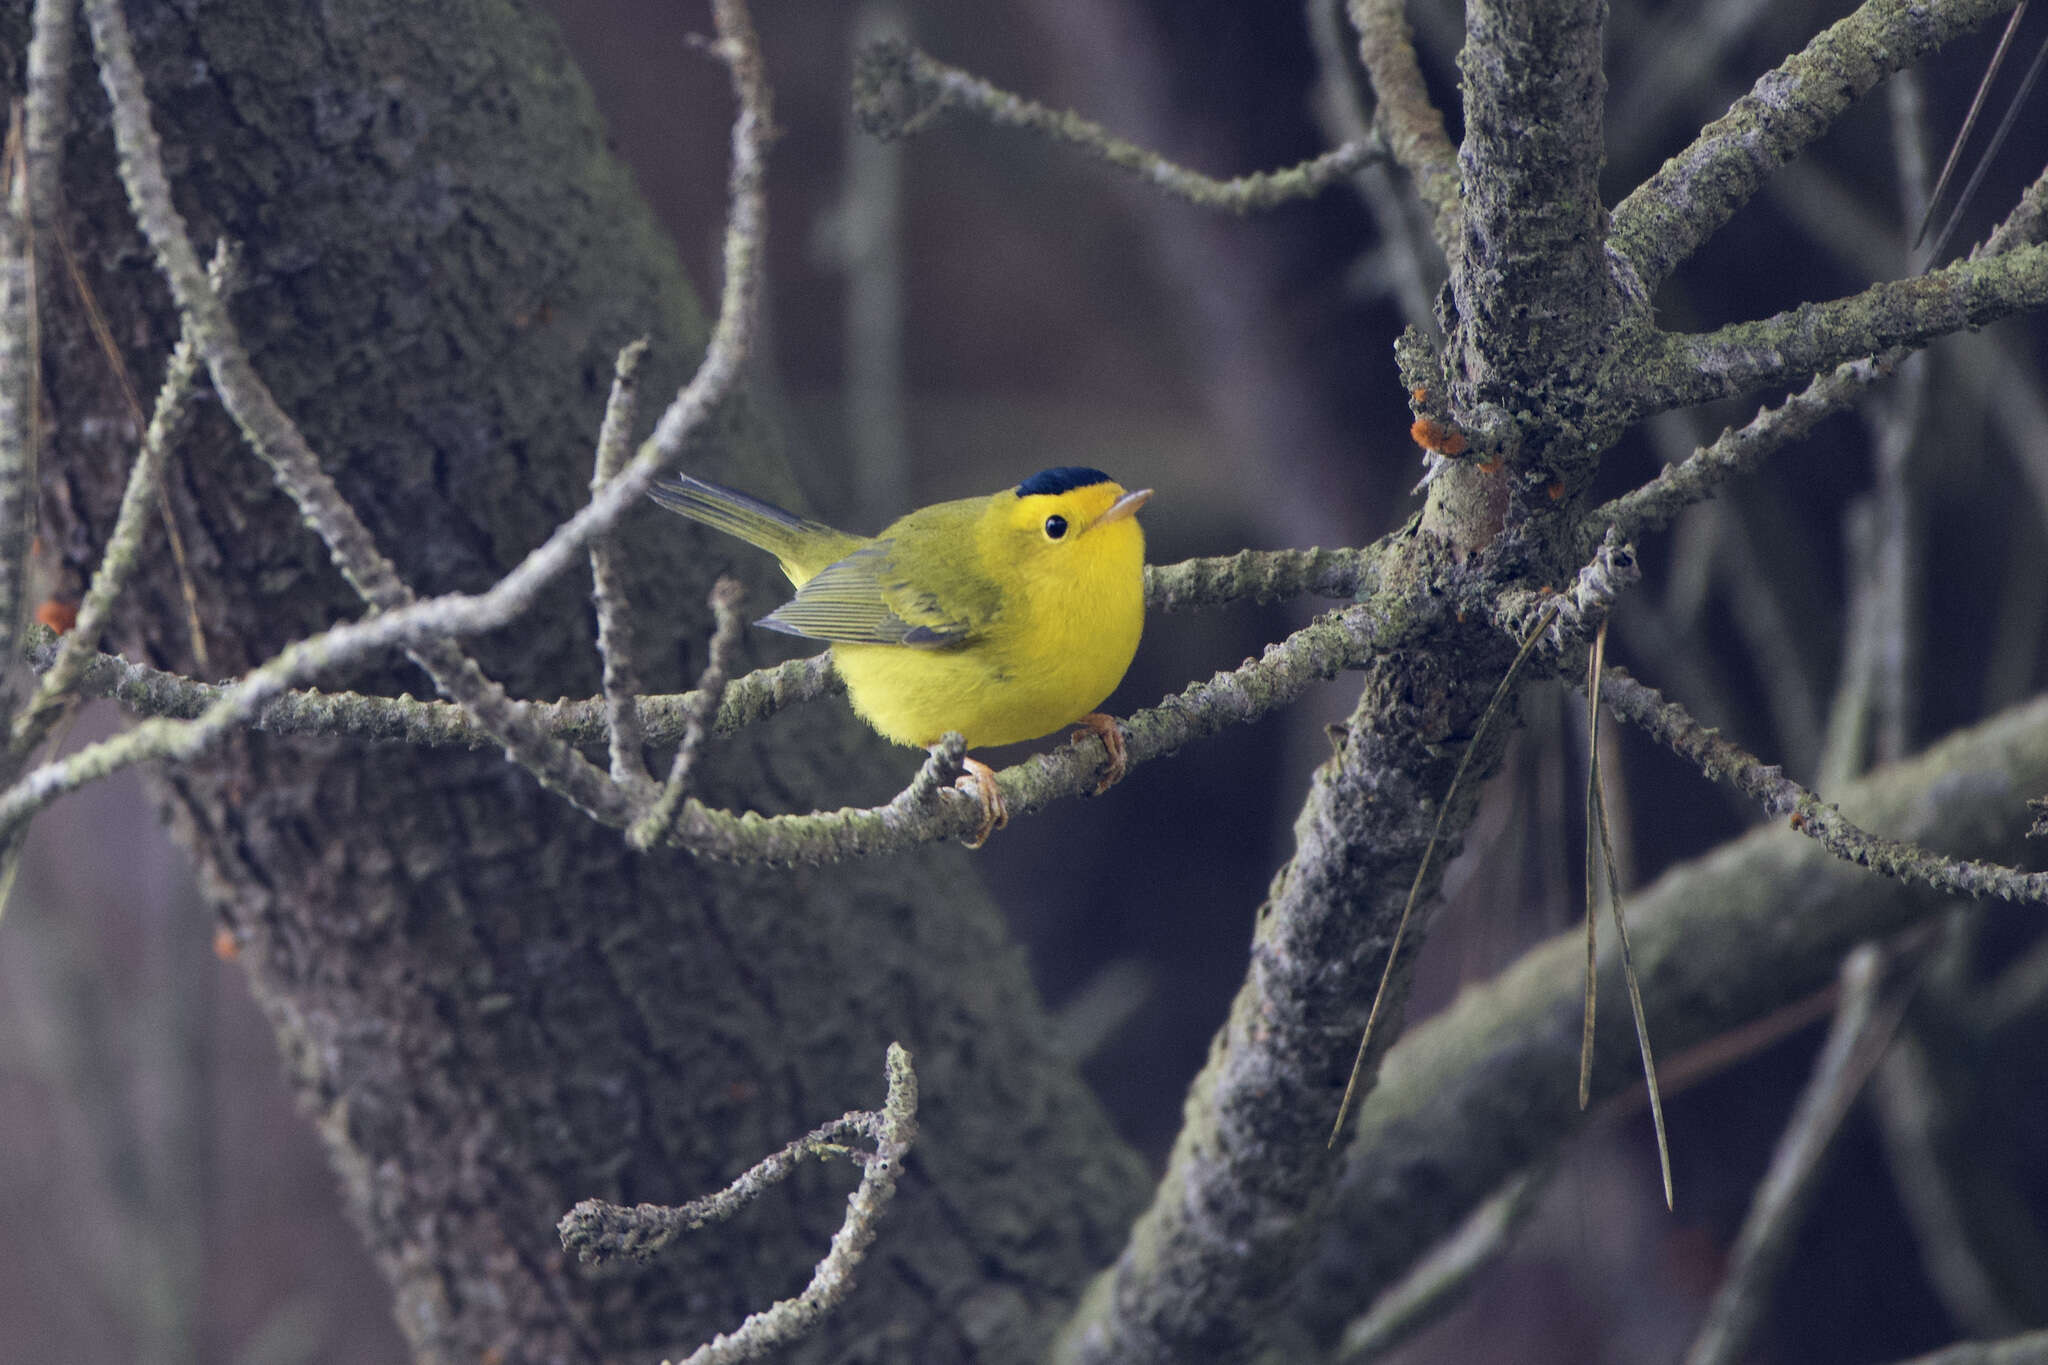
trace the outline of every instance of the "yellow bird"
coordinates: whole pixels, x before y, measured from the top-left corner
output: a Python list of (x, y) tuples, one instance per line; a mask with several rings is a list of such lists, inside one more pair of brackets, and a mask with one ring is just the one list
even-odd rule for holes
[[(1122, 778), (1124, 743), (1113, 719), (1094, 711), (1122, 679), (1134, 655), (1143, 626), (1143, 533), (1135, 516), (1153, 490), (1127, 491), (1098, 469), (1059, 466), (992, 495), (938, 503), (910, 512), (871, 539), (850, 535), (729, 488), (684, 475), (658, 482), (649, 495), (662, 506), (770, 552), (799, 591), (757, 625), (829, 643), (855, 711), (888, 740), (927, 747), (954, 730), (972, 745), (1001, 745), (1040, 737), (1076, 722), (1102, 738), (1111, 759), (1097, 792)], [(1008, 820), (991, 768), (969, 757), (964, 762), (985, 811), (975, 846)]]

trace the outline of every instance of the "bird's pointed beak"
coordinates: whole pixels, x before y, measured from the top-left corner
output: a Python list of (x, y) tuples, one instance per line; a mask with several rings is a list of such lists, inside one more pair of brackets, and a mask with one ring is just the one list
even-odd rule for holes
[(1133, 516), (1153, 496), (1153, 489), (1143, 489), (1127, 492), (1117, 500), (1096, 519), (1094, 525), (1101, 526)]

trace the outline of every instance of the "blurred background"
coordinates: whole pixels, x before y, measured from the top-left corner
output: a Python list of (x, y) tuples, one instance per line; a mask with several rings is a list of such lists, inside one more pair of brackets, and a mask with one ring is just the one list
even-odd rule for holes
[[(1367, 543), (1410, 515), (1421, 469), (1390, 347), (1403, 326), (1426, 319), (1443, 271), (1396, 181), (1381, 174), (1251, 219), (1207, 213), (1037, 138), (961, 120), (889, 146), (852, 132), (846, 89), (855, 45), (893, 31), (948, 61), (1220, 176), (1296, 163), (1344, 136), (1357, 86), (1337, 5), (1241, 5), (1212, 0), (1020, 0), (992, 7), (872, 0), (835, 6), (762, 3), (758, 15), (784, 135), (773, 150), (768, 372), (761, 374), (815, 514), (870, 530), (914, 504), (991, 491), (1050, 464), (1090, 464), (1159, 494), (1144, 514), (1155, 562), (1254, 547)], [(105, 782), (43, 817), (0, 933), (0, 1217), (0, 1361), (399, 1362), (382, 1283), (339, 1211), (316, 1137), (294, 1114), (263, 1022), (233, 965), (215, 959), (204, 901), (133, 783)], [(2048, 427), (2038, 319), (1944, 342), (1892, 384), (1643, 548), (1648, 576), (1615, 618), (1619, 661), (1821, 790), (2039, 691), (2048, 657)], [(1909, 1075), (1890, 1065), (1848, 1122), (1753, 1358), (1872, 1362), (2048, 1321), (2048, 971), (2034, 910), (1959, 909), (1905, 1028), (1942, 1041), (1935, 1064)], [(979, 857), (1071, 1045), (1128, 1139), (1157, 1162), (1243, 969), (1254, 910), (1285, 857), (1304, 784), (1352, 699), (1341, 678), (1290, 712), (1140, 770), (1114, 792), (1013, 825)], [(1663, 1211), (1642, 1111), (1607, 1117), (1570, 1150), (1509, 1257), (1401, 1360), (1675, 1361), (1691, 1334), (1824, 1028), (1826, 1001), (1725, 1046), (1668, 1100), (1679, 1210)], [(1988, 31), (1878, 91), (1719, 234), (1658, 299), (1665, 326), (1704, 329), (1907, 273), (1919, 206), (1997, 37)], [(1418, 1019), (1580, 915), (1582, 704), (1541, 692), (1448, 882), (1409, 1014)], [(730, 112), (724, 71), (690, 44), (709, 16), (675, 0), (556, 0), (553, 8), (627, 159), (707, 295), (716, 283)], [(1623, 4), (1611, 16), (1608, 197), (1613, 203), (1848, 3)], [(1754, 813), (1631, 735), (1615, 737), (1607, 770), (1624, 863), (1636, 884), (1750, 826)], [(1144, 706), (1277, 640), (1316, 608), (1156, 617), (1113, 710)], [(1611, 456), (1601, 495), (1622, 491), (1754, 411), (1750, 403), (1651, 422)], [(2040, 91), (1989, 173), (1955, 240), (1981, 237), (2048, 157), (2048, 91)], [(1416, 0), (1408, 10), (1454, 137), (1459, 5)], [(2048, 14), (2032, 15), (2016, 67), (2048, 36)], [(80, 738), (120, 723), (107, 712), (80, 719)]]

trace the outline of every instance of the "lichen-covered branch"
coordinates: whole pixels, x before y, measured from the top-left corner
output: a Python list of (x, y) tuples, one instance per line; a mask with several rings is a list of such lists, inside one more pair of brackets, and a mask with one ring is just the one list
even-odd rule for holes
[[(560, 1221), (562, 1245), (591, 1264), (617, 1257), (648, 1259), (684, 1232), (726, 1219), (789, 1176), (805, 1158), (837, 1153), (852, 1156), (863, 1168), (862, 1180), (849, 1198), (846, 1218), (803, 1292), (750, 1316), (732, 1333), (723, 1333), (690, 1354), (682, 1365), (717, 1365), (750, 1360), (805, 1337), (855, 1287), (853, 1274), (875, 1238), (881, 1216), (894, 1196), (905, 1157), (916, 1138), (917, 1082), (908, 1050), (892, 1042), (887, 1053), (888, 1092), (881, 1110), (849, 1113), (754, 1166), (724, 1191), (680, 1207), (641, 1205), (630, 1209), (593, 1200), (581, 1203)], [(874, 1142), (873, 1153), (855, 1153), (836, 1148), (831, 1140), (849, 1130)]]
[[(1805, 389), (1774, 408), (1765, 408), (1740, 429), (1730, 429), (1683, 461), (1663, 468), (1655, 478), (1593, 511), (1581, 524), (1581, 552), (1589, 554), (1606, 526), (1614, 527), (1627, 540), (1666, 525), (1687, 507), (1714, 495), (1727, 480), (1750, 473), (1772, 454), (1809, 433), (1821, 420), (1842, 410), (1869, 387), (1892, 374), (1910, 352), (1902, 346), (1846, 363), (1814, 378)], [(2011, 212), (1972, 254), (1972, 260), (1995, 256), (2041, 242), (2048, 233), (2048, 171), (2031, 183)]]
[[(1378, 545), (1361, 549), (1254, 551), (1146, 568), (1148, 605), (1161, 610), (1190, 610), (1247, 601), (1264, 603), (1308, 595), (1348, 598), (1369, 594), (1374, 584)], [(397, 742), (426, 747), (488, 748), (498, 741), (456, 704), (409, 697), (384, 697), (344, 691), (294, 690), (281, 693), (256, 713), (250, 725), (269, 732)], [(88, 652), (75, 686), (80, 697), (112, 699), (142, 717), (194, 720), (228, 695), (234, 685), (206, 683), (115, 656)], [(712, 723), (715, 733), (727, 733), (764, 720), (788, 706), (842, 692), (828, 652), (760, 669), (730, 683)], [(607, 741), (604, 700), (522, 702), (533, 722), (579, 748), (595, 748)], [(658, 744), (679, 743), (701, 695), (695, 691), (636, 699), (645, 740)], [(37, 671), (50, 671), (64, 644), (41, 626), (30, 627), (28, 658)], [(398, 639), (385, 638), (380, 647), (393, 648)]]
[(1374, 125), (1387, 144), (1395, 161), (1413, 177), (1418, 194), (1433, 212), (1437, 243), (1448, 257), (1457, 253), (1463, 229), (1457, 154), (1449, 139), (1442, 114), (1430, 99), (1417, 62), (1412, 31), (1403, 12), (1402, 0), (1348, 0), (1348, 12), (1359, 37), (1359, 53), (1375, 94)]
[(1145, 571), (1147, 607), (1165, 611), (1180, 611), (1250, 601), (1262, 604), (1302, 596), (1356, 599), (1370, 595), (1376, 585), (1378, 559), (1384, 552), (1385, 541), (1365, 548), (1247, 551), (1228, 556), (1194, 559), (1172, 565), (1148, 566)]
[[(1160, 758), (1232, 725), (1252, 722), (1297, 699), (1307, 688), (1371, 657), (1381, 636), (1380, 608), (1362, 604), (1324, 616), (1235, 670), (1222, 672), (1122, 721), (1130, 767)], [(672, 843), (706, 857), (779, 864), (836, 862), (903, 850), (920, 844), (972, 836), (981, 820), (980, 804), (964, 794), (942, 788), (920, 802), (907, 790), (885, 806), (767, 817), (708, 809), (692, 799), (678, 815)], [(1013, 765), (998, 774), (1004, 800), (1013, 819), (1058, 800), (1092, 793), (1099, 777), (1096, 750), (1069, 746)], [(5, 805), (0, 802), (0, 827), (4, 827)]]
[[(110, 100), (120, 170), (133, 210), (176, 299), (188, 333), (206, 363), (215, 388), (243, 434), (323, 542), (343, 575), (372, 610), (389, 611), (414, 603), (415, 596), (255, 370), (222, 301), (206, 279), (173, 198), (132, 42), (119, 0), (83, 0), (103, 81)], [(512, 756), (539, 779), (589, 813), (623, 814), (624, 798), (603, 773), (572, 748), (529, 726), (513, 701), (445, 636), (412, 640), (409, 650), (443, 691), (469, 708), (495, 732)]]
[(1768, 175), (1823, 135), (1838, 117), (1887, 76), (1914, 63), (1952, 39), (2011, 7), (2015, 0), (1962, 0), (1936, 5), (1913, 4), (1905, 0), (1869, 0), (1759, 80), (1753, 88), (1615, 209), (1608, 250), (1628, 296), (1645, 303), (1667, 277), (1746, 203)]
[(707, 662), (686, 712), (685, 728), (672, 761), (670, 773), (646, 811), (627, 831), (630, 844), (641, 849), (657, 846), (670, 836), (677, 812), (691, 791), (695, 770), (707, 744), (712, 724), (730, 680), (730, 670), (746, 623), (739, 610), (745, 590), (736, 579), (720, 577), (709, 598), (715, 621)]
[(546, 582), (569, 567), (597, 534), (611, 527), (717, 409), (738, 379), (754, 328), (765, 207), (762, 160), (770, 123), (769, 97), (750, 21), (740, 0), (717, 0), (714, 10), (740, 109), (734, 125), (725, 293), (721, 315), (703, 361), (632, 463), (515, 569), (483, 594), (418, 603), (252, 368), (221, 302), (203, 278), (170, 193), (125, 21), (115, 0), (85, 0), (104, 81), (114, 105), (114, 124), (124, 184), (224, 401), (253, 447), (262, 454), (361, 596), (385, 615), (292, 650), (249, 679), (234, 705), (214, 709), (208, 723), (171, 746), (184, 756), (222, 734), (313, 666), (331, 666), (355, 650), (381, 648), (396, 617), (412, 611), (405, 643), (441, 686), (479, 718), (523, 767), (592, 815), (621, 824), (631, 812), (628, 796), (580, 753), (530, 723), (528, 714), (450, 643), (455, 636), (489, 629), (526, 609)]
[(1553, 398), (1592, 383), (1622, 305), (1602, 254), (1607, 224), (1597, 178), (1604, 159), (1603, 113), (1606, 82), (1602, 64), (1606, 6), (1598, 0), (1474, 0), (1466, 10), (1467, 43), (1458, 60), (1463, 74), (1465, 137), (1459, 156), (1464, 202), (1464, 236), (1452, 259), (1451, 287), (1458, 319), (1444, 351), (1452, 409), (1467, 435), (1517, 465), (1527, 441), (1546, 448), (1556, 423), (1578, 402)]
[(1698, 722), (1681, 707), (1617, 667), (1605, 674), (1605, 694), (1616, 716), (1637, 725), (1710, 778), (1728, 784), (1758, 802), (1769, 815), (1789, 818), (1790, 826), (1846, 861), (1949, 894), (1998, 897), (2009, 901), (2048, 904), (2048, 873), (2028, 873), (1991, 863), (1945, 857), (1909, 843), (1869, 833), (1774, 766), (1766, 764)]
[[(1334, 1157), (1325, 1141), (1416, 876), (1439, 825), (1437, 805), (1459, 757), (1431, 748), (1424, 736), (1467, 733), (1505, 664), (1506, 642), (1488, 628), (1459, 638), (1455, 611), (1432, 593), (1406, 597), (1385, 584), (1375, 603), (1389, 614), (1360, 698), (1331, 759), (1318, 770), (1295, 828), (1295, 855), (1277, 875), (1258, 915), (1249, 972), (1186, 1104), (1186, 1120), (1154, 1199), (1112, 1270), (1104, 1272), (1063, 1334), (1055, 1359), (1066, 1365), (1165, 1359), (1238, 1359), (1294, 1329), (1279, 1300), (1291, 1276), (1313, 1249), (1327, 1216)], [(1388, 979), (1383, 1013), (1397, 1023), (1406, 997), (1409, 960), (1422, 935), (1414, 931)], [(1444, 826), (1454, 840), (1469, 819), (1474, 795), (1464, 788)], [(1430, 668), (1446, 649), (1468, 661), (1454, 681)], [(1408, 703), (1425, 676), (1440, 704), (1419, 712)], [(1392, 1028), (1379, 1032), (1362, 1072), (1368, 1086)], [(1501, 740), (1486, 737), (1474, 768), (1486, 772)], [(1406, 572), (1429, 563), (1428, 541), (1417, 541)], [(1434, 874), (1419, 887), (1425, 907), (1435, 891)]]
[[(882, 1143), (895, 1143), (897, 1161), (914, 1137), (918, 1090), (909, 1052), (899, 1044), (890, 1045), (886, 1062), (888, 1089), (882, 1109), (849, 1112), (794, 1141), (750, 1168), (724, 1189), (682, 1205), (641, 1204), (627, 1207), (593, 1199), (582, 1201), (561, 1218), (558, 1229), (563, 1248), (587, 1265), (600, 1266), (619, 1260), (647, 1261), (656, 1257), (683, 1234), (728, 1219), (793, 1174), (807, 1160), (858, 1155), (864, 1163), (882, 1154)], [(877, 1143), (876, 1154), (854, 1154), (838, 1141), (848, 1133)]]
[[(645, 741), (636, 699), (642, 690), (635, 660), (625, 572), (614, 536), (598, 535), (589, 549), (597, 627), (596, 643), (602, 665), (601, 687), (605, 701), (612, 781), (632, 791), (644, 792), (653, 786), (642, 749)], [(600, 428), (591, 483), (593, 497), (620, 470), (627, 460), (637, 402), (637, 378), (650, 342), (643, 336), (623, 348), (616, 362), (612, 388)]]
[[(181, 336), (174, 348), (98, 568), (81, 603), (72, 629), (61, 638), (28, 706), (15, 720), (11, 744), (17, 755), (40, 743), (96, 658), (95, 648), (122, 590), (137, 568), (148, 521), (159, 490), (158, 472), (182, 424), (201, 361), (188, 333)], [(222, 243), (209, 266), (209, 281), (216, 292), (227, 292), (234, 254)]]
[(921, 132), (948, 110), (966, 111), (999, 125), (1029, 130), (1075, 146), (1168, 192), (1205, 207), (1244, 214), (1312, 196), (1361, 167), (1386, 158), (1386, 148), (1377, 138), (1348, 143), (1293, 167), (1220, 180), (1172, 163), (1158, 154), (1117, 137), (1099, 125), (1072, 112), (1052, 109), (1001, 89), (982, 78), (933, 58), (902, 39), (872, 43), (857, 56), (854, 93), (855, 110), (863, 128), (875, 137), (894, 138)]
[[(1361, 1106), (1334, 1230), (1297, 1300), (1317, 1339), (1334, 1342), (1352, 1309), (1380, 1294), (1514, 1173), (1546, 1160), (1585, 1121), (1577, 1104), (1582, 936), (1569, 931), (1538, 946), (1492, 982), (1467, 989), (1448, 1010), (1412, 1030), (1388, 1054), (1376, 1089)], [(1687, 1049), (1823, 987), (1851, 947), (1944, 911), (1952, 902), (1915, 885), (1869, 877), (1775, 823), (1669, 872), (1631, 901), (1632, 943), (1652, 1028), (1666, 1048)], [(1862, 824), (1907, 830), (1917, 841), (1965, 855), (2017, 850), (2026, 822), (2021, 796), (2048, 785), (2048, 698), (2015, 709), (1845, 789), (1841, 800)], [(1592, 1082), (1596, 1098), (1636, 1083), (1626, 1018), (1614, 1014), (1603, 1026)], [(1602, 991), (1620, 989), (1619, 963), (1611, 952), (1603, 961)]]
[(1664, 335), (1655, 355), (1633, 369), (1634, 411), (1640, 415), (1743, 394), (1773, 384), (1791, 383), (1850, 360), (1900, 347), (1918, 347), (1935, 338), (2048, 305), (2048, 245), (2033, 245), (2000, 254), (1979, 256), (1921, 276), (1881, 283), (1849, 298), (1805, 304), (1770, 318), (1736, 324), (1703, 335)]
[[(188, 760), (228, 733), (273, 715), (275, 728), (309, 729), (329, 715), (347, 712), (356, 734), (390, 722), (395, 732), (372, 737), (437, 736), (445, 743), (469, 732), (450, 728), (419, 703), (399, 704), (336, 695), (290, 700), (290, 687), (405, 640), (408, 630), (437, 630), (442, 597), (331, 630), (291, 646), (232, 685), (212, 690), (116, 660), (89, 669), (86, 684), (186, 708), (202, 698), (210, 699), (192, 720), (155, 719), (36, 770), (0, 796), (0, 833), (29, 818), (53, 800), (124, 767), (159, 759)], [(1130, 763), (1147, 762), (1234, 724), (1251, 722), (1292, 701), (1311, 685), (1364, 661), (1374, 646), (1373, 610), (1364, 605), (1324, 616), (1266, 651), (1264, 657), (1195, 685), (1124, 722)], [(885, 806), (772, 817), (724, 812), (686, 800), (673, 827), (670, 843), (716, 859), (778, 863), (825, 863), (969, 835), (977, 822), (966, 797), (915, 814), (900, 798)], [(1016, 765), (1002, 773), (1003, 791), (1013, 813), (1027, 813), (1052, 801), (1092, 791), (1096, 776), (1088, 759), (1070, 748)], [(758, 684), (746, 679), (742, 706), (719, 717), (738, 725), (795, 697), (827, 691), (818, 659), (784, 665)], [(602, 724), (601, 701), (564, 708), (524, 707), (523, 724), (540, 729), (542, 715), (564, 715), (566, 739)], [(676, 698), (684, 734), (699, 692)], [(634, 812), (625, 809), (605, 822), (624, 828)]]
[[(342, 691), (294, 690), (284, 692), (254, 716), (250, 727), (271, 733), (402, 743), (418, 747), (491, 748), (498, 742), (458, 705), (408, 696), (389, 697)], [(79, 697), (112, 699), (142, 718), (197, 719), (226, 696), (233, 685), (209, 684), (108, 654), (91, 654), (74, 690)], [(843, 688), (824, 653), (757, 670), (729, 684), (712, 725), (716, 733), (728, 733), (764, 720), (789, 706), (839, 693)], [(591, 698), (569, 701), (523, 702), (534, 722), (579, 748), (600, 749), (608, 741), (605, 699)], [(679, 743), (700, 696), (697, 692), (638, 697), (636, 706), (646, 741), (658, 744)], [(30, 629), (28, 658), (35, 669), (49, 670), (57, 657), (60, 640), (45, 626)]]
[(1664, 467), (1653, 479), (1597, 508), (1587, 517), (1580, 534), (1583, 543), (1611, 526), (1625, 537), (1636, 538), (1669, 524), (1685, 509), (1715, 496), (1726, 482), (1755, 471), (1769, 457), (1810, 433), (1820, 422), (1837, 413), (1893, 369), (1906, 353), (1900, 351), (1847, 363), (1815, 378), (1806, 388), (1775, 407), (1766, 407), (1741, 428), (1731, 428), (1684, 460)]
[[(0, 203), (0, 650), (12, 654), (26, 616), (23, 584), (34, 525), (36, 450), (36, 345), (34, 248), (27, 208), (26, 178), (12, 165), (0, 174), (5, 191)], [(17, 698), (0, 687), (0, 719), (9, 719)], [(19, 129), (7, 139), (10, 149), (18, 145)]]

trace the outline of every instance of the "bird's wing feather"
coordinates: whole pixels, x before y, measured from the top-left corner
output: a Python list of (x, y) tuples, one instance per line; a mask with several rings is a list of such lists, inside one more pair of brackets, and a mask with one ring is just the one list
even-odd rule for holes
[(933, 593), (919, 589), (916, 574), (907, 572), (893, 540), (878, 540), (825, 567), (805, 583), (793, 599), (756, 624), (790, 634), (836, 642), (897, 644), (914, 647), (941, 648), (965, 642), (975, 623), (964, 613), (947, 610)]

